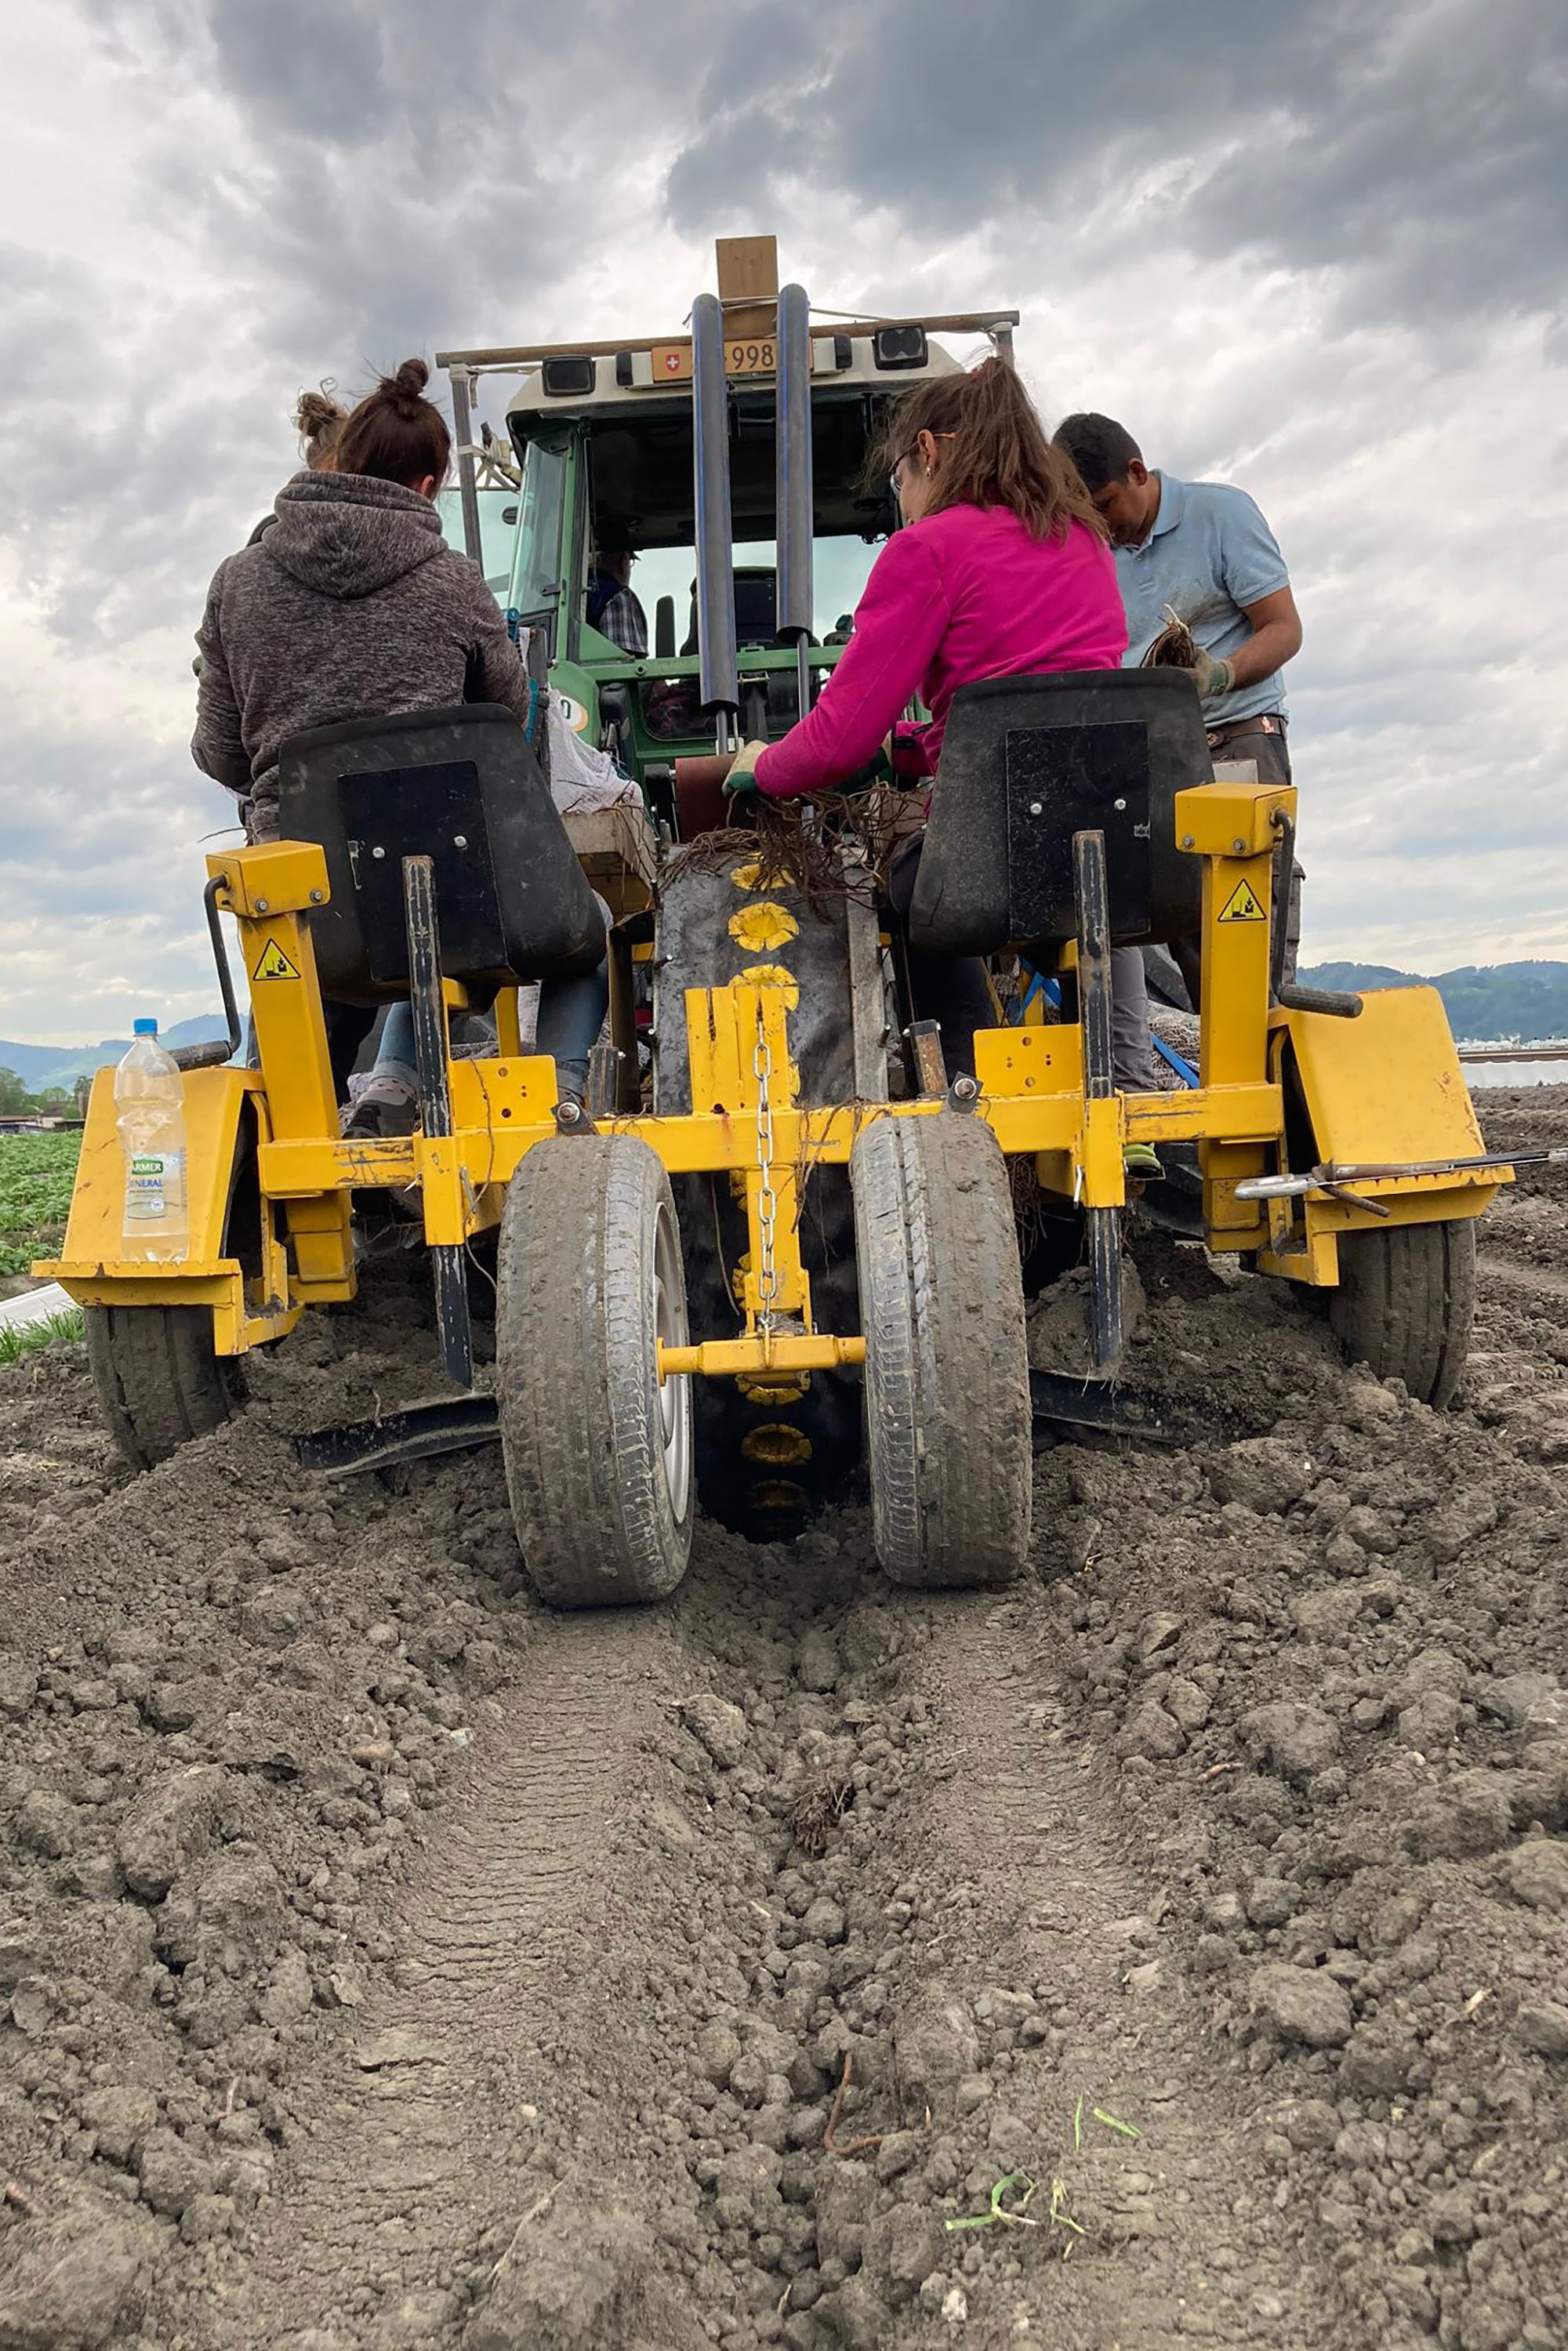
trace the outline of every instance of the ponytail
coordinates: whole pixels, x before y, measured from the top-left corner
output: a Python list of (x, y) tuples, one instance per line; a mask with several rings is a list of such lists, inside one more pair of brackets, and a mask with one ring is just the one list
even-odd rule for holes
[(1020, 379), (1010, 364), (993, 354), (974, 371), (934, 379), (902, 398), (894, 409), (876, 465), (884, 473), (913, 449), (922, 431), (930, 432), (944, 443), (925, 512), (931, 515), (958, 504), (1008, 508), (1040, 539), (1065, 540), (1073, 523), (1081, 523), (1103, 539), (1108, 532), (1069, 458), (1050, 442)]
[(332, 457), (337, 472), (362, 475), (411, 487), (431, 476), (440, 487), (450, 462), (450, 434), (441, 412), (423, 396), (430, 369), (421, 358), (407, 359), (356, 407), (341, 426)]

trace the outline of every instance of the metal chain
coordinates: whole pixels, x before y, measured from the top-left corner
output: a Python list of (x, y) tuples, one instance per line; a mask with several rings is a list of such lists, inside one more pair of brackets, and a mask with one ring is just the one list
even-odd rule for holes
[(765, 1336), (771, 1333), (779, 1289), (775, 1260), (777, 1199), (772, 1182), (774, 1135), (769, 1088), (771, 1057), (760, 999), (758, 1006), (758, 1031), (752, 1068), (758, 1083), (757, 1117), (757, 1146), (759, 1175), (758, 1221), (760, 1253), (758, 1287), (760, 1327)]

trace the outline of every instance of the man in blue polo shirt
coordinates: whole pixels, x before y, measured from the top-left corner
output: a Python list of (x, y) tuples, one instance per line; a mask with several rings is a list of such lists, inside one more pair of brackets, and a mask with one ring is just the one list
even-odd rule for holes
[[(1219, 761), (1252, 760), (1260, 782), (1291, 782), (1283, 666), (1301, 648), (1302, 632), (1283, 557), (1263, 516), (1249, 494), (1229, 485), (1186, 482), (1145, 466), (1139, 446), (1120, 423), (1090, 412), (1065, 418), (1053, 439), (1071, 458), (1111, 533), (1129, 633), (1124, 666), (1138, 666), (1173, 612), (1187, 625), (1198, 648), (1197, 682), (1210, 750)], [(1293, 974), (1300, 925), (1298, 867), (1287, 918), (1287, 969)]]
[(1263, 516), (1248, 493), (1226, 484), (1187, 483), (1147, 466), (1126, 428), (1103, 415), (1085, 413), (1068, 417), (1056, 431), (1055, 442), (1071, 455), (1111, 532), (1131, 641), (1124, 665), (1137, 666), (1173, 612), (1186, 624), (1200, 650), (1198, 681), (1211, 749), (1227, 759), (1254, 758), (1260, 781), (1290, 781), (1282, 666), (1301, 649), (1302, 632), (1282, 554)]

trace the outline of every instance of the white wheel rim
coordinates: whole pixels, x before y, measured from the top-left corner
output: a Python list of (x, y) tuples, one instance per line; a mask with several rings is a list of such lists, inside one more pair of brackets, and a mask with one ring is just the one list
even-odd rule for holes
[[(677, 1524), (684, 1522), (689, 1509), (692, 1471), (692, 1402), (688, 1374), (668, 1376), (657, 1385), (664, 1473), (673, 1512)], [(662, 1202), (658, 1212), (654, 1243), (654, 1321), (657, 1338), (668, 1347), (685, 1346), (688, 1342), (678, 1238), (671, 1210)]]

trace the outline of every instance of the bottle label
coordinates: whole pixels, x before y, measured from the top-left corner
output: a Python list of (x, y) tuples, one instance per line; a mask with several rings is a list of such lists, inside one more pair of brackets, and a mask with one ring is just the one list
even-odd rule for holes
[(183, 1205), (183, 1154), (179, 1153), (138, 1155), (131, 1157), (127, 1165), (125, 1214), (127, 1222), (158, 1221)]

